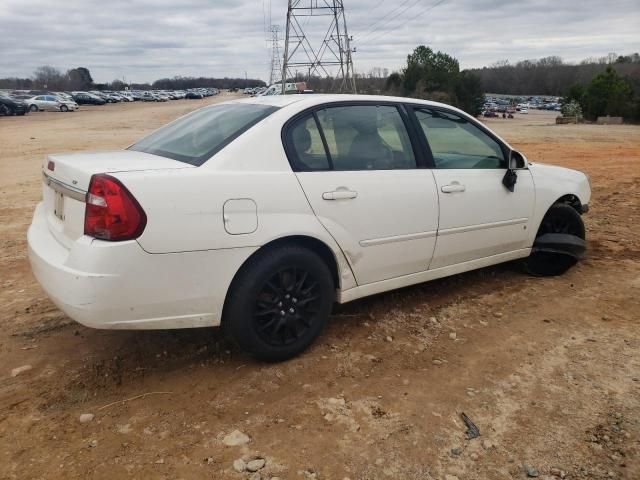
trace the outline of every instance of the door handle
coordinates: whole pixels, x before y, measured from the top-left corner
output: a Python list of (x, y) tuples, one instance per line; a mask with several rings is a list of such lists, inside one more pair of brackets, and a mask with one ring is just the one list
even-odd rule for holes
[(349, 199), (353, 199), (357, 197), (357, 192), (345, 189), (336, 189), (338, 190), (323, 193), (321, 197), (325, 200), (334, 200)]
[(457, 182), (452, 182), (451, 184), (442, 186), (440, 190), (444, 193), (447, 193), (464, 192), (466, 189), (465, 185), (460, 184)]

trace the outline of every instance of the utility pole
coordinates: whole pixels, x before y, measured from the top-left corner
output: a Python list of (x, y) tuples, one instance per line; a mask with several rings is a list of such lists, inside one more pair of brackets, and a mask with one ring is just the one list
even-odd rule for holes
[[(356, 93), (355, 75), (353, 65), (351, 44), (352, 38), (348, 34), (343, 0), (289, 0), (288, 4), (283, 63), (282, 68), (282, 93), (285, 94), (285, 82), (298, 67), (303, 67), (308, 73), (308, 82), (314, 75), (333, 78), (332, 91)], [(314, 20), (323, 21), (328, 24), (326, 32), (321, 42), (314, 47), (306, 34), (300, 20), (306, 17), (308, 21)]]
[(279, 45), (279, 40), (278, 36), (279, 32), (279, 27), (276, 25), (271, 25), (270, 30), (272, 35), (271, 38), (272, 47), (271, 58), (271, 64), (269, 85), (277, 83), (282, 77), (282, 65), (280, 56)]

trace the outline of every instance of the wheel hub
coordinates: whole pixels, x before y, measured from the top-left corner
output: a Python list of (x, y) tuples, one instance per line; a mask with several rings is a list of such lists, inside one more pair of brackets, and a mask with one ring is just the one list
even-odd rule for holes
[(264, 340), (273, 345), (286, 345), (295, 341), (301, 337), (309, 330), (313, 321), (315, 301), (318, 297), (316, 292), (318, 285), (306, 270), (290, 268), (280, 271), (269, 279), (263, 287), (258, 297), (254, 310), (254, 322), (257, 332)]

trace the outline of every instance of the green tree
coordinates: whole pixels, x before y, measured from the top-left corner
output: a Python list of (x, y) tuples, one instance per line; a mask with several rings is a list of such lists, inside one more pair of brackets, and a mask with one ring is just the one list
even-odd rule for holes
[(451, 104), (458, 107), (472, 115), (478, 115), (481, 111), (484, 100), (482, 81), (478, 75), (467, 71), (461, 72), (458, 60), (442, 51), (434, 52), (431, 48), (421, 45), (416, 48), (407, 58), (407, 64), (400, 74), (394, 73), (387, 79), (386, 90), (395, 93), (400, 89), (402, 94)]
[(73, 69), (68, 70), (67, 75), (69, 79), (69, 88), (72, 90), (91, 90), (94, 84), (90, 71), (84, 67), (78, 67)]
[(563, 103), (569, 103), (573, 101), (577, 102), (582, 104), (584, 99), (586, 89), (583, 84), (576, 83), (570, 87), (566, 92), (563, 98)]
[[(408, 55), (407, 60), (407, 66), (403, 71), (403, 86), (406, 93), (410, 93), (414, 92), (419, 93), (440, 91), (443, 92), (450, 92), (454, 89), (456, 80), (459, 73), (459, 63), (456, 59), (445, 53), (439, 51), (435, 53), (431, 48), (421, 45), (416, 48), (412, 54)], [(419, 81), (422, 81), (421, 88), (421, 92), (416, 92)]]
[(480, 77), (472, 72), (464, 71), (459, 75), (455, 90), (456, 100), (455, 105), (471, 115), (477, 116), (481, 113), (484, 102), (484, 94)]
[(608, 115), (617, 116), (628, 116), (632, 114), (633, 102), (633, 90), (631, 85), (624, 79), (609, 65), (604, 73), (597, 75), (588, 86), (585, 93), (582, 106), (586, 118), (593, 120), (600, 116)]

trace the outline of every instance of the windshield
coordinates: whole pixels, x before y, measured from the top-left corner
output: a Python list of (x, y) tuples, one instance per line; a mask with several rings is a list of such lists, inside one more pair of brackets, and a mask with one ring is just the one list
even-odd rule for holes
[(161, 156), (199, 166), (248, 129), (278, 109), (277, 107), (253, 104), (220, 104), (198, 110), (179, 119), (165, 126), (131, 146), (129, 149)]

